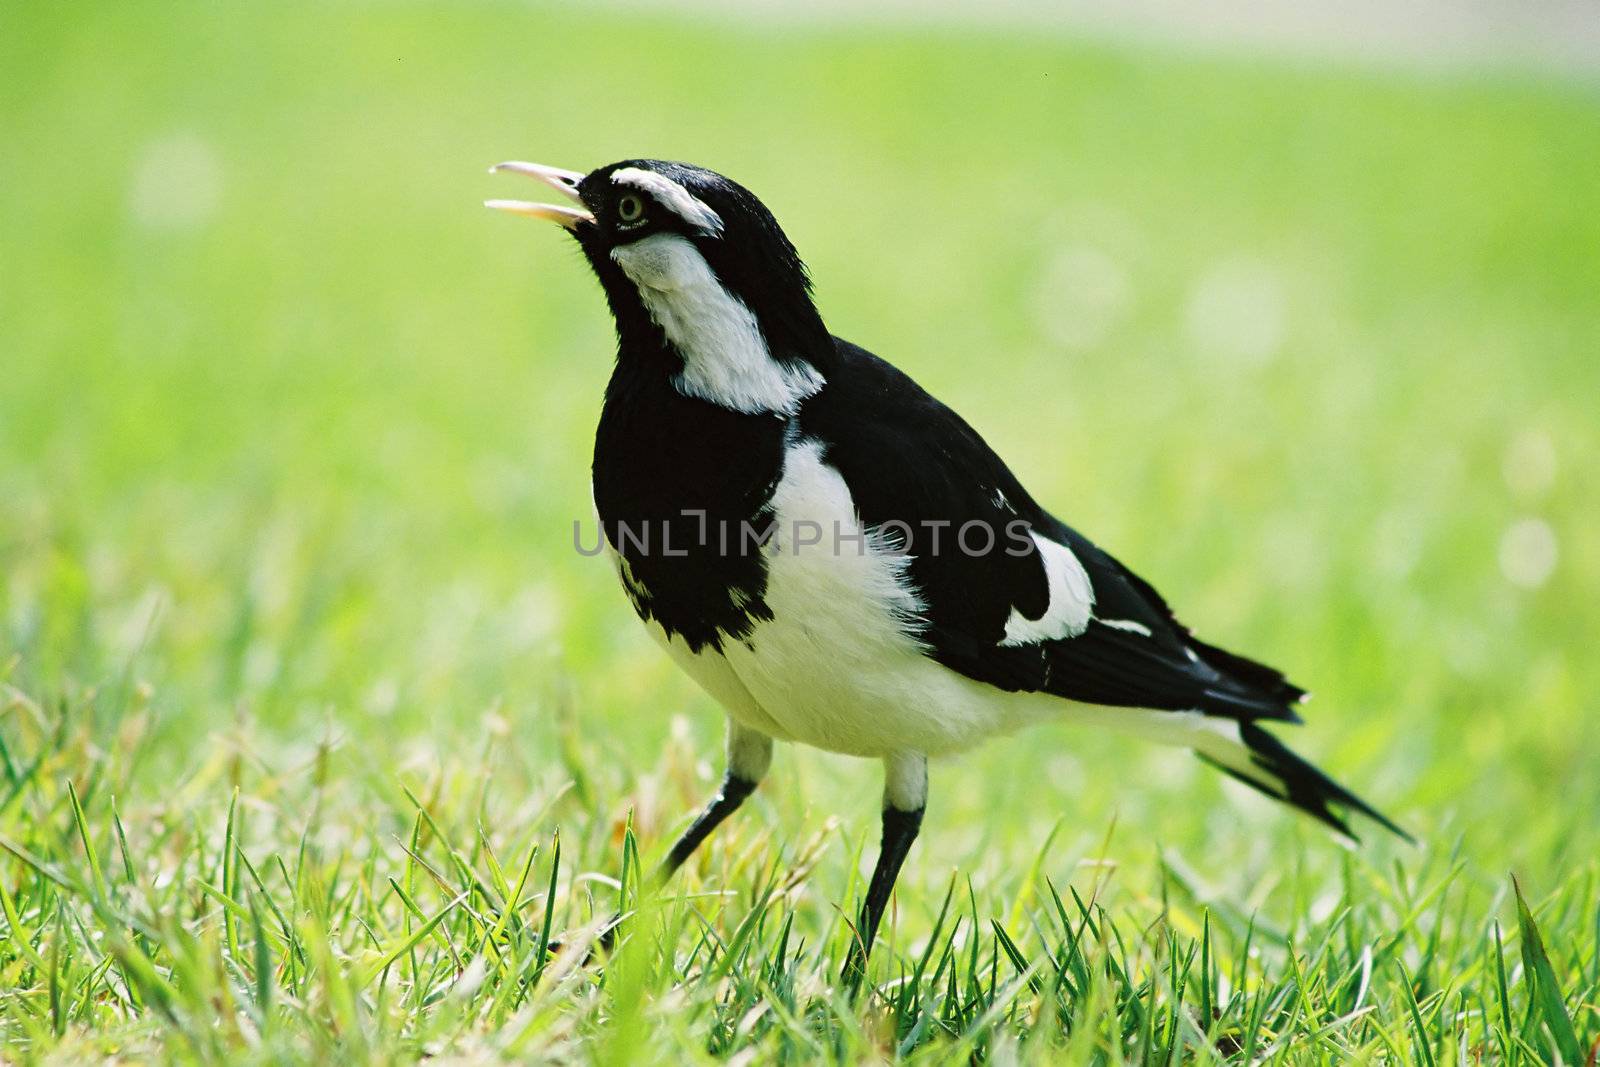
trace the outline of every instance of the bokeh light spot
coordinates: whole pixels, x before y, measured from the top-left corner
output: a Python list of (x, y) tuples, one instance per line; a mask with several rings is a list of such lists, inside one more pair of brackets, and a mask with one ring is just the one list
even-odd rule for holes
[(220, 202), (224, 182), (222, 165), (216, 153), (207, 142), (193, 133), (184, 132), (165, 136), (152, 141), (143, 148), (135, 165), (129, 195), (129, 212), (135, 222), (150, 229), (182, 232), (201, 228), (212, 218)]
[(1548, 432), (1535, 428), (1522, 431), (1508, 445), (1502, 462), (1502, 473), (1508, 488), (1518, 495), (1527, 498), (1540, 497), (1552, 488), (1557, 474), (1558, 462), (1554, 440)]
[(1276, 271), (1263, 261), (1242, 257), (1222, 260), (1208, 269), (1196, 283), (1188, 300), (1186, 326), (1198, 352), (1218, 363), (1248, 369), (1268, 363), (1282, 347), (1287, 317), (1283, 287)]
[(1127, 273), (1119, 263), (1100, 248), (1085, 243), (1059, 247), (1045, 263), (1035, 293), (1035, 315), (1040, 329), (1053, 343), (1074, 351), (1089, 350), (1102, 343), (1123, 317), (1130, 303), (1131, 287)]
[(1499, 561), (1502, 572), (1508, 581), (1520, 587), (1532, 589), (1543, 585), (1554, 571), (1558, 558), (1558, 542), (1554, 530), (1543, 519), (1525, 518), (1514, 523), (1505, 532), (1500, 542)]

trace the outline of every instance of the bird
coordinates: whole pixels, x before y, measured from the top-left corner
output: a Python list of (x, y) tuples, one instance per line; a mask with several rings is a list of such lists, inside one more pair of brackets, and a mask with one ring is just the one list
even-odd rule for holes
[(881, 845), (846, 954), (845, 975), (862, 975), (898, 874), (922, 826), (929, 795), (928, 762), (1039, 721), (1081, 721), (1188, 748), (1220, 772), (1313, 817), (1351, 841), (1351, 812), (1409, 839), (1397, 824), (1289, 749), (1268, 726), (1298, 723), (1307, 693), (1278, 670), (1196, 638), (1152, 585), (1038, 503), (973, 427), (889, 362), (830, 332), (816, 305), (809, 272), (771, 211), (746, 187), (703, 166), (633, 158), (581, 172), (517, 160), (493, 166), (554, 188), (562, 203), (489, 199), (489, 208), (557, 223), (574, 239), (604, 292), (618, 341), (593, 443), (592, 491), (603, 542), (634, 612), (671, 659), (727, 714), (726, 765), (720, 787), (667, 852), (657, 876), (665, 881), (755, 789), (768, 772), (776, 740), (883, 761)]

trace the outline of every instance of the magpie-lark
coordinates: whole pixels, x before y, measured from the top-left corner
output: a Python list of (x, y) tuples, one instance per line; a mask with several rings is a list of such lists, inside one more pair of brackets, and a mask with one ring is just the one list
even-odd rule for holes
[(748, 189), (710, 170), (675, 162), (628, 159), (584, 174), (520, 161), (497, 165), (552, 186), (569, 204), (490, 200), (490, 207), (559, 223), (576, 239), (605, 292), (617, 328), (617, 361), (605, 393), (593, 454), (593, 494), (606, 544), (634, 610), (664, 649), (728, 714), (727, 769), (720, 790), (671, 849), (661, 872), (668, 875), (754, 790), (768, 769), (775, 738), (885, 762), (881, 851), (863, 903), (848, 972), (862, 967), (899, 870), (922, 822), (928, 791), (927, 760), (1039, 720), (1083, 720), (1189, 748), (1217, 769), (1350, 835), (1339, 809), (1358, 812), (1403, 836), (1395, 824), (1285, 747), (1263, 724), (1296, 721), (1305, 692), (1272, 668), (1197, 640), (1148, 583), (1038, 504), (972, 427), (889, 363), (829, 332), (813, 303), (807, 271), (773, 215)]

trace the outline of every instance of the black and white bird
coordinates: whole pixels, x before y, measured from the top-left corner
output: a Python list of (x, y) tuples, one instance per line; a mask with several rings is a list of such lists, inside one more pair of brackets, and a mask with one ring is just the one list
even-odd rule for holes
[(1190, 749), (1219, 770), (1352, 836), (1340, 810), (1358, 812), (1403, 835), (1394, 823), (1289, 750), (1263, 724), (1294, 723), (1305, 693), (1279, 671), (1195, 639), (1152, 586), (1038, 504), (973, 428), (890, 363), (830, 333), (812, 300), (808, 271), (771, 213), (750, 191), (715, 172), (681, 163), (639, 159), (581, 173), (517, 161), (492, 168), (527, 175), (554, 188), (568, 204), (494, 200), (486, 206), (559, 223), (576, 239), (605, 292), (619, 337), (616, 364), (605, 393), (593, 455), (593, 495), (605, 539), (633, 609), (665, 651), (728, 713), (727, 768), (722, 787), (672, 849), (663, 867), (668, 875), (753, 791), (768, 770), (775, 739), (884, 761), (882, 848), (862, 906), (851, 965), (863, 964), (902, 862), (917, 834), (928, 798), (928, 760), (1038, 721), (1071, 720), (1117, 728)]

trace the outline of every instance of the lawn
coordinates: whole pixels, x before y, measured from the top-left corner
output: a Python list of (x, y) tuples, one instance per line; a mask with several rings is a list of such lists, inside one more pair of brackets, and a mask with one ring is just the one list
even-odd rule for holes
[[(0, 1060), (163, 1059), (240, 1062), (547, 1059), (598, 1062), (907, 1058), (921, 1062), (1582, 1063), (1600, 1038), (1600, 315), (1600, 90), (1526, 75), (1341, 69), (991, 33), (761, 28), (510, 4), (56, 5), (24, 0), (0, 6), (0, 913)], [(560, 234), (478, 206), (524, 188), (483, 168), (509, 156), (579, 168), (647, 154), (723, 169), (766, 199), (810, 264), (830, 327), (894, 360), (973, 421), (1043, 500), (1155, 582), (1202, 635), (1281, 665), (1317, 695), (1291, 741), (1424, 840), (1412, 848), (1369, 826), (1355, 851), (1176, 752), (1051, 725), (935, 765), (927, 829), (911, 855), (859, 1000), (835, 981), (877, 836), (878, 766), (784, 746), (764, 787), (658, 899), (637, 882), (720, 776), (721, 714), (648, 643), (604, 562), (573, 551), (575, 521), (592, 541), (586, 467), (613, 339), (601, 294)], [(635, 912), (616, 955), (585, 961), (584, 941), (619, 904)]]

